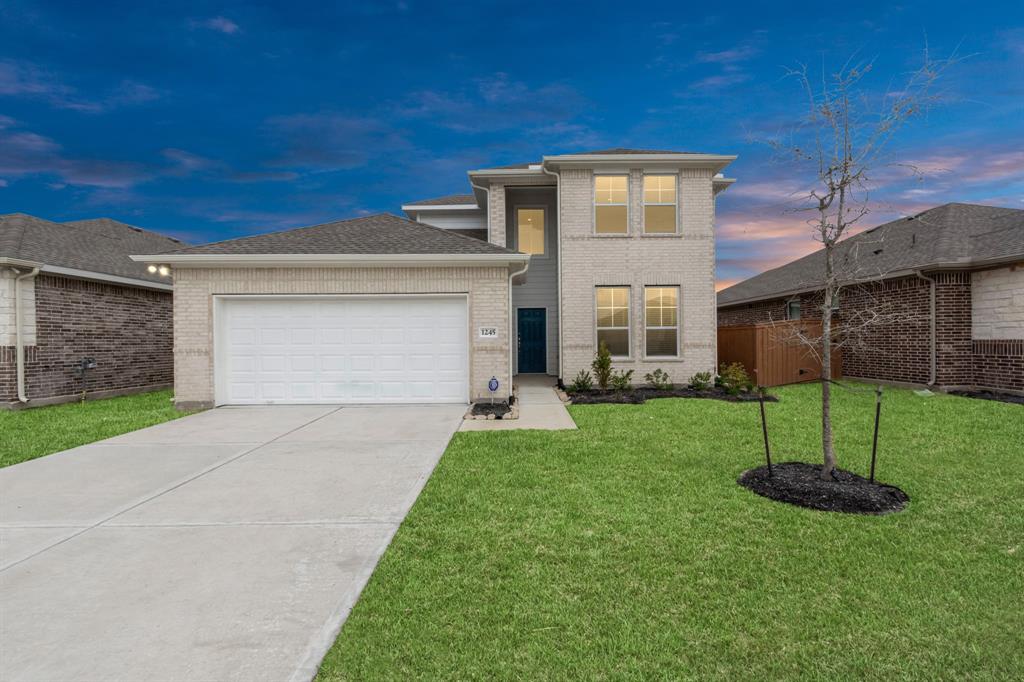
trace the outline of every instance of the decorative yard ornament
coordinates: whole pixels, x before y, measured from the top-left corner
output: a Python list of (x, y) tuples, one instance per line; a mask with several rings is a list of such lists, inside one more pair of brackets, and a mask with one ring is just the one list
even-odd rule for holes
[(491, 394), (491, 404), (495, 403), (494, 402), (494, 394), (499, 389), (500, 383), (495, 376), (492, 376), (488, 383), (488, 388)]

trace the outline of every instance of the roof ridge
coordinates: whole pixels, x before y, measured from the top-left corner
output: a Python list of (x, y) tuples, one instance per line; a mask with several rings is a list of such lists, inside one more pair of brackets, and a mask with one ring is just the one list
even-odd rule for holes
[(101, 221), (106, 221), (117, 225), (126, 227), (138, 233), (150, 235), (174, 242), (178, 244), (186, 244), (183, 241), (171, 236), (153, 230), (105, 216), (93, 218), (79, 219), (56, 224), (71, 225)]

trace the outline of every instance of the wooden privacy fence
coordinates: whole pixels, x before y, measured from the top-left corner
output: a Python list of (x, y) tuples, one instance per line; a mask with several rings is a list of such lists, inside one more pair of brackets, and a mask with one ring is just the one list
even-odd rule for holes
[[(718, 327), (718, 363), (741, 362), (755, 382), (763, 386), (774, 386), (821, 379), (821, 364), (808, 347), (793, 338), (798, 328), (811, 337), (821, 336), (821, 321), (811, 320), (796, 320), (794, 321), (770, 322), (739, 326)], [(832, 379), (838, 379), (842, 377), (840, 351), (834, 350), (832, 356)]]

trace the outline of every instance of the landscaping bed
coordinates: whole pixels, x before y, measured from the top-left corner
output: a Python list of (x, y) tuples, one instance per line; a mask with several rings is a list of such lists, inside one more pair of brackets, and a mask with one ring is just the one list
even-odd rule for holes
[(486, 417), (493, 415), (495, 419), (503, 419), (512, 411), (511, 406), (506, 402), (498, 402), (496, 403), (474, 403), (471, 410), (472, 416), (477, 417), (481, 416)]
[[(567, 394), (574, 404), (598, 404), (602, 403), (625, 404), (641, 404), (650, 399), (663, 398), (692, 398), (721, 400), (733, 402), (743, 402), (758, 401), (758, 396), (756, 392), (731, 393), (721, 386), (698, 390), (687, 386), (667, 389), (659, 389), (648, 387), (643, 387), (620, 391), (611, 389), (606, 390), (594, 389), (587, 391), (579, 391), (567, 390)], [(778, 398), (771, 395), (765, 395), (766, 402), (776, 402)]]
[(903, 510), (910, 498), (899, 488), (875, 482), (848, 471), (836, 469), (831, 480), (823, 480), (820, 475), (823, 466), (799, 462), (786, 462), (774, 465), (770, 473), (767, 466), (747, 470), (737, 479), (739, 484), (757, 494), (770, 499), (816, 510), (865, 514), (885, 514)]
[(1024, 396), (1020, 395), (999, 392), (987, 391), (954, 390), (948, 392), (952, 395), (976, 399), (987, 400), (1024, 405)]

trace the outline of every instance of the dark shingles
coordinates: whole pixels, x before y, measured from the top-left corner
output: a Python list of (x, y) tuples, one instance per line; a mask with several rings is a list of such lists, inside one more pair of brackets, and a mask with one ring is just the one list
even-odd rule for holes
[[(878, 226), (841, 241), (836, 252), (836, 269), (842, 280), (850, 281), (884, 277), (888, 274), (945, 265), (967, 265), (986, 260), (1024, 255), (1024, 210), (970, 204), (950, 203)], [(760, 274), (719, 292), (717, 305), (722, 306), (778, 296), (818, 287), (823, 279), (825, 251), (819, 250), (795, 261)]]
[(477, 206), (477, 201), (475, 195), (471, 194), (454, 194), (441, 197), (410, 202), (407, 202), (403, 205), (410, 206), (454, 205), (470, 205)]
[(144, 253), (158, 253), (182, 247), (181, 241), (106, 218), (59, 223), (24, 214), (0, 215), (0, 256), (39, 262), (49, 265), (168, 284), (167, 279), (148, 273), (146, 264), (131, 261), (129, 255)]
[(370, 216), (205, 244), (172, 252), (176, 254), (243, 254), (247, 255), (270, 254), (386, 254), (433, 255), (444, 254), (461, 255), (512, 254), (516, 252), (470, 237), (389, 214), (378, 214)]

